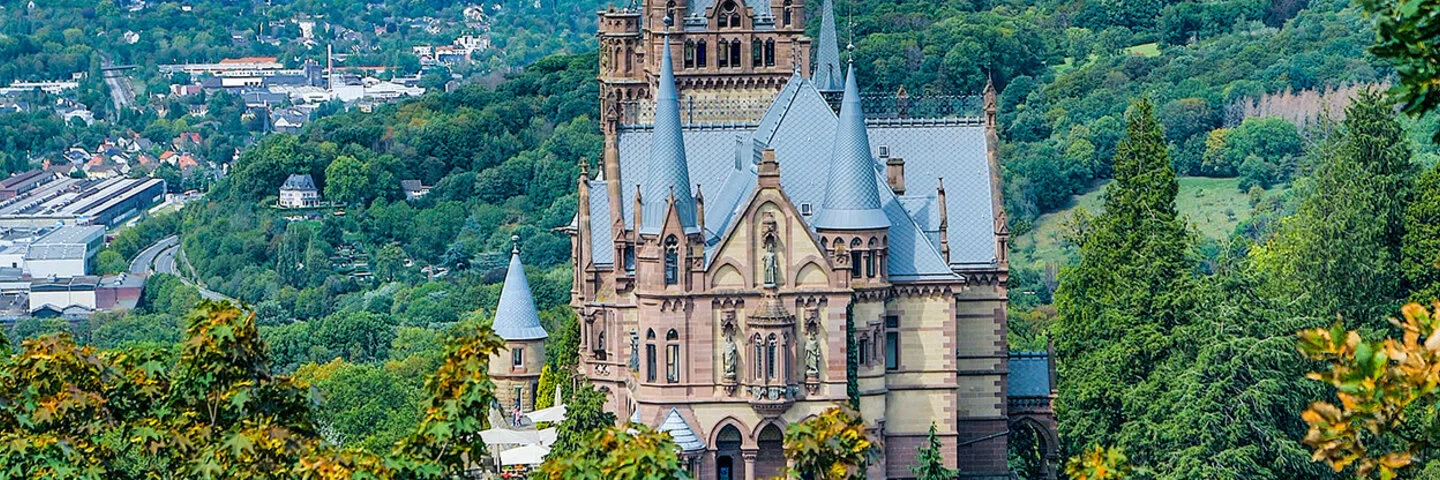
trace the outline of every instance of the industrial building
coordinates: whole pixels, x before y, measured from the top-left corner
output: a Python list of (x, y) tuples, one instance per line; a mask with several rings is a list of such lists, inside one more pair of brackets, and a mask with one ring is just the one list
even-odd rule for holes
[[(45, 174), (38, 176), (44, 180), (35, 183), (33, 178), (17, 182), (13, 197), (5, 198), (7, 185), (0, 181), (0, 228), (13, 227), (49, 227), (57, 225), (93, 225), (114, 226), (163, 200), (167, 188), (164, 179), (144, 178), (135, 179), (119, 177), (104, 179), (79, 179)], [(14, 179), (31, 175), (27, 173), (10, 177)]]

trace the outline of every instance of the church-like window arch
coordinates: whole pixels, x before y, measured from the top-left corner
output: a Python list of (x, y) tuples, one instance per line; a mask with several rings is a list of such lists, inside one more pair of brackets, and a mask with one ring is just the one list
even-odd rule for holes
[(763, 42), (753, 38), (751, 40), (752, 66), (757, 67), (764, 65), (763, 48)]
[(752, 341), (754, 345), (754, 355), (751, 361), (754, 367), (754, 378), (758, 381), (763, 379), (763, 365), (764, 343), (761, 336), (757, 332), (754, 336)]
[(765, 357), (766, 369), (766, 379), (771, 380), (776, 379), (777, 347), (777, 342), (775, 334), (771, 333), (766, 341), (766, 353)]
[(702, 39), (696, 43), (696, 67), (701, 69), (708, 67), (707, 58), (707, 48), (708, 48), (706, 40)]
[(729, 61), (730, 57), (729, 53), (730, 45), (726, 40), (720, 39), (717, 44), (717, 59), (718, 67), (723, 68), (727, 68), (731, 65)]
[(872, 237), (869, 241), (868, 250), (866, 253), (866, 276), (873, 279), (876, 275), (877, 256), (880, 254), (877, 248), (878, 244), (877, 239)]
[(679, 338), (678, 333), (675, 329), (670, 329), (666, 334), (666, 362), (667, 374), (666, 378), (668, 383), (677, 383), (680, 379), (680, 347), (678, 343)]
[(741, 68), (741, 55), (742, 47), (740, 39), (731, 40), (730, 55), (730, 64), (731, 68)]
[(729, 0), (721, 5), (717, 18), (719, 28), (741, 28), (742, 24), (738, 6), (733, 0)]
[(783, 19), (782, 21), (784, 26), (790, 26), (792, 22), (792, 0), (785, 0), (783, 4), (783, 13), (782, 15)]
[(769, 39), (765, 41), (764, 56), (765, 64), (767, 67), (771, 67), (775, 65), (775, 48), (776, 44), (774, 39)]
[(666, 3), (666, 16), (672, 20), (678, 22), (678, 18), (676, 15), (676, 2), (672, 0)]
[(861, 248), (862, 244), (860, 238), (856, 238), (851, 241), (850, 248), (852, 277), (859, 278), (863, 275), (863, 253)]
[(686, 40), (684, 47), (684, 68), (691, 69), (695, 68), (696, 64), (696, 44), (691, 40)]
[(678, 241), (673, 234), (666, 238), (664, 245), (664, 281), (665, 285), (674, 285), (678, 284), (679, 277), (678, 254)]
[(655, 382), (657, 378), (657, 355), (656, 346), (654, 342), (655, 338), (655, 333), (653, 329), (649, 329), (646, 335), (647, 339), (646, 350), (646, 382)]

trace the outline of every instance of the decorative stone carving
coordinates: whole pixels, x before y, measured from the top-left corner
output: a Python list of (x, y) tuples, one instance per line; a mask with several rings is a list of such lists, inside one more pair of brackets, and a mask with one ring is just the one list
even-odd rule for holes
[(762, 260), (764, 268), (764, 286), (768, 288), (775, 288), (779, 283), (779, 264), (774, 237), (767, 237), (765, 243), (766, 252), (762, 255)]
[(810, 328), (807, 334), (807, 338), (805, 349), (806, 381), (818, 380), (822, 361), (821, 347), (814, 328)]
[(738, 348), (731, 335), (726, 335), (724, 351), (722, 359), (723, 365), (724, 379), (728, 382), (732, 383), (736, 381), (737, 377)]

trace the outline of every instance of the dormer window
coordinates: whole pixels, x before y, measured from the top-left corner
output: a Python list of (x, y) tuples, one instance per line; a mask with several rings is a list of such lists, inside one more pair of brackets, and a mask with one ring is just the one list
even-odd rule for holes
[(665, 285), (678, 285), (678, 240), (672, 235), (666, 238), (664, 245), (664, 281)]
[(729, 0), (722, 5), (717, 16), (717, 20), (719, 28), (741, 28), (742, 24), (737, 5), (733, 0)]
[(800, 203), (800, 211), (803, 216), (809, 216), (813, 215), (813, 206), (810, 202)]

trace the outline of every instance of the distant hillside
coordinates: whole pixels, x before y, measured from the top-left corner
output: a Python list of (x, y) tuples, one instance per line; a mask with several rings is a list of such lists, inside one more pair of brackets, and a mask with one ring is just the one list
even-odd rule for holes
[[(1223, 240), (1234, 232), (1237, 225), (1251, 217), (1250, 195), (1238, 189), (1239, 179), (1230, 178), (1182, 177), (1178, 180), (1180, 188), (1177, 198), (1177, 208), (1199, 234), (1213, 240)], [(1037, 219), (1033, 229), (1013, 239), (1011, 259), (1012, 267), (1044, 269), (1048, 265), (1058, 268), (1069, 263), (1076, 249), (1063, 239), (1067, 224), (1077, 209), (1084, 209), (1092, 215), (1103, 211), (1103, 191), (1107, 181), (1096, 188), (1075, 198), (1072, 204), (1064, 209), (1042, 215)], [(1284, 187), (1265, 192), (1268, 197), (1284, 192)]]

